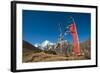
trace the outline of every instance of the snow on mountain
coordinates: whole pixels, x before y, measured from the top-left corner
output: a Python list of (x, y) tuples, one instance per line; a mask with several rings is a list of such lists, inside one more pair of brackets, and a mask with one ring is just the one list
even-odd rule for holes
[(39, 48), (43, 50), (48, 48), (47, 47), (47, 46), (51, 46), (55, 44), (47, 40), (46, 40), (44, 41), (40, 44), (38, 43), (34, 44), (34, 46)]
[(36, 47), (39, 47), (40, 45), (41, 44), (37, 43), (33, 45)]
[(54, 43), (49, 42), (51, 41), (46, 40), (41, 43), (41, 47), (46, 47), (48, 45), (53, 45)]

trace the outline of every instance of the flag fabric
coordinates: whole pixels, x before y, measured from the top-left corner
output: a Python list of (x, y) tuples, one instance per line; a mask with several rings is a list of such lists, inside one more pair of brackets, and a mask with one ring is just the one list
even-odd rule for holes
[(80, 55), (80, 50), (78, 37), (76, 26), (74, 23), (71, 23), (69, 27), (69, 29), (73, 39), (72, 48), (72, 54), (75, 56)]

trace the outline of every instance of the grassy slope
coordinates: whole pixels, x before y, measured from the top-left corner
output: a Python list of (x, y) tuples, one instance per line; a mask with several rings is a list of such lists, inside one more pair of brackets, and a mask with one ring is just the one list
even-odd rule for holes
[(79, 57), (72, 56), (68, 57), (56, 55), (44, 53), (45, 52), (34, 53), (30, 52), (30, 54), (26, 56), (25, 57), (24, 61), (22, 62), (39, 62), (52, 61), (60, 61), (73, 60), (81, 60), (79, 59), (84, 60), (85, 59), (84, 56), (77, 56)]
[[(49, 51), (50, 52), (43, 51), (38, 48), (35, 47), (31, 44), (25, 41), (23, 41), (23, 54), (22, 58), (24, 58), (22, 60), (24, 63), (29, 62), (39, 62), (52, 61), (62, 61), (75, 60), (80, 60), (89, 59), (85, 57), (88, 55), (82, 56), (77, 56), (79, 57), (71, 56), (67, 57), (54, 54)], [(85, 44), (86, 45), (86, 41), (80, 45), (82, 46), (80, 47), (83, 47), (83, 49)], [(85, 47), (86, 49), (87, 47), (85, 45)], [(89, 41), (88, 42), (89, 44)]]

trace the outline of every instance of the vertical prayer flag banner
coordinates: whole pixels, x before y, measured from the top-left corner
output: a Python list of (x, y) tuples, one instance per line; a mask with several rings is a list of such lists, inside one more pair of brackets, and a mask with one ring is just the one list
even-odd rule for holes
[(72, 23), (70, 23), (70, 27), (69, 25), (71, 35), (72, 35), (73, 42), (72, 47), (72, 53), (74, 56), (78, 56), (81, 55), (80, 49), (79, 45), (80, 47), (79, 42), (79, 40), (77, 30), (76, 25), (74, 20), (75, 19), (71, 17), (72, 21)]

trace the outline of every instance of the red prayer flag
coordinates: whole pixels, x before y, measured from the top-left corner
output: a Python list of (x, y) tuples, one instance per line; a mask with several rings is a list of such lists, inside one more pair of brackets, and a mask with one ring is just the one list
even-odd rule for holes
[(78, 37), (76, 26), (75, 24), (71, 23), (69, 27), (69, 29), (73, 39), (73, 43), (72, 46), (73, 44), (72, 48), (73, 46), (72, 50), (72, 54), (75, 56), (81, 55), (80, 54), (80, 50)]

